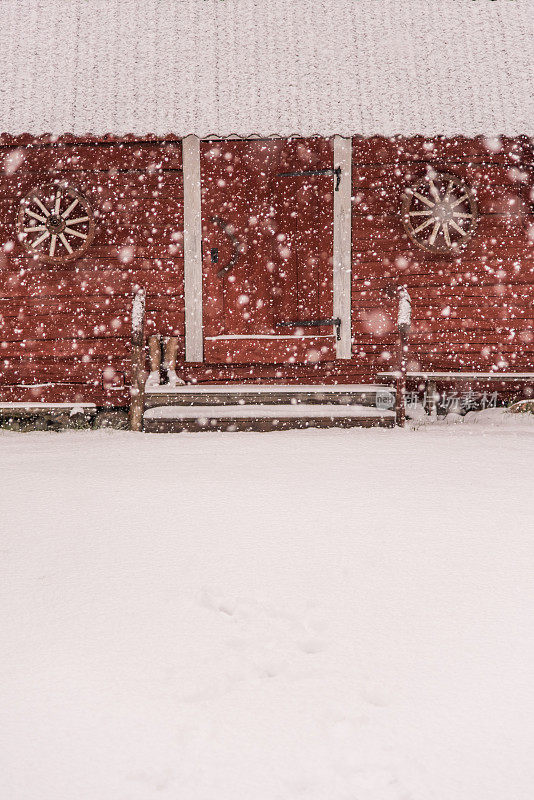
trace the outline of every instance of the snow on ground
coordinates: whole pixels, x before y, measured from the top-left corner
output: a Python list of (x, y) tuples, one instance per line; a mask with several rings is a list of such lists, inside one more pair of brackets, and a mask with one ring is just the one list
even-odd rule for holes
[(531, 800), (534, 783), (534, 695), (532, 684), (534, 661), (534, 511), (533, 506), (534, 426), (496, 428), (479, 424), (400, 430), (295, 431), (265, 434), (144, 435), (105, 431), (0, 435), (2, 549), (0, 748), (1, 796), (13, 800), (501, 800)]

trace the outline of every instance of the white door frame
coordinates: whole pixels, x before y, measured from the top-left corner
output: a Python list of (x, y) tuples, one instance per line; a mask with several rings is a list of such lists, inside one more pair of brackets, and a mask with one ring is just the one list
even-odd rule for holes
[(336, 354), (338, 359), (351, 359), (351, 223), (352, 163), (352, 139), (335, 135), (334, 140), (334, 169), (340, 168), (339, 177), (339, 184), (334, 194), (333, 268), (333, 317), (341, 319), (340, 341), (336, 341)]
[(201, 185), (200, 174), (200, 139), (192, 134), (182, 139), (184, 218), (184, 287), (185, 315), (185, 361), (190, 362), (203, 362), (203, 357), (202, 257)]
[[(203, 361), (203, 317), (202, 300), (203, 284), (200, 153), (200, 139), (192, 134), (182, 139), (184, 210), (184, 288), (185, 310), (185, 361), (198, 363)], [(339, 184), (334, 192), (333, 213), (333, 317), (341, 319), (340, 341), (336, 341), (336, 355), (338, 359), (351, 359), (351, 198), (352, 176), (352, 142), (350, 138), (334, 136), (334, 169), (339, 169)], [(253, 335), (241, 338), (294, 338), (289, 336), (256, 337)], [(239, 338), (229, 336), (220, 338)]]

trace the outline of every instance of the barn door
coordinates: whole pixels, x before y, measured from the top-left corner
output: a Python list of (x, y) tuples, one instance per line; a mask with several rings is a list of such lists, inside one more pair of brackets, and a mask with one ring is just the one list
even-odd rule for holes
[(204, 359), (212, 363), (312, 363), (335, 358), (335, 342), (339, 327), (333, 319), (332, 259), (333, 249), (333, 198), (334, 182), (332, 149), (329, 140), (203, 142), (201, 152), (203, 248), (203, 283)]

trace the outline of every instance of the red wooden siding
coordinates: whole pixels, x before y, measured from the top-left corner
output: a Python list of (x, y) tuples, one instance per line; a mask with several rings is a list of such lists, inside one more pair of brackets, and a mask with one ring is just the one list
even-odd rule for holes
[[(395, 341), (396, 286), (406, 283), (413, 300), (410, 369), (532, 371), (534, 362), (534, 191), (532, 147), (522, 140), (503, 140), (499, 149), (478, 139), (372, 139), (353, 140), (352, 264), (353, 354), (351, 361), (336, 361), (333, 336), (272, 345), (269, 340), (205, 341), (206, 364), (179, 366), (185, 378), (201, 382), (242, 381), (337, 383), (375, 380), (377, 372), (389, 369)], [(144, 286), (148, 293), (148, 331), (178, 335), (184, 358), (183, 239), (183, 192), (180, 142), (172, 140), (100, 139), (65, 137), (58, 141), (3, 137), (0, 141), (0, 332), (0, 401), (92, 401), (100, 405), (128, 404), (130, 308), (134, 288)], [(293, 176), (280, 174), (332, 168), (332, 141), (316, 139), (202, 143), (205, 334), (211, 336), (279, 333), (278, 321), (331, 315), (332, 175)], [(83, 259), (60, 266), (35, 262), (16, 240), (18, 202), (31, 188), (57, 178), (68, 181), (85, 194), (97, 215), (96, 236)], [(462, 177), (476, 193), (481, 217), (473, 239), (455, 256), (429, 253), (413, 244), (403, 229), (400, 212), (404, 189), (421, 178), (428, 166)], [(222, 267), (232, 255), (231, 239), (211, 217), (223, 218), (236, 231), (242, 248), (232, 281), (218, 279), (210, 250), (217, 246)], [(315, 329), (310, 334), (331, 334), (331, 329)], [(310, 361), (310, 349), (320, 354)]]
[[(532, 152), (522, 140), (503, 140), (497, 150), (493, 142), (464, 139), (426, 141), (420, 138), (391, 140), (377, 138), (353, 141), (353, 292), (352, 296), (354, 353), (376, 370), (388, 368), (388, 356), (394, 345), (394, 304), (388, 300), (388, 290), (406, 283), (412, 296), (413, 320), (409, 369), (415, 370), (463, 370), (532, 371), (534, 350), (533, 322), (534, 316), (534, 208)], [(474, 238), (454, 256), (430, 253), (413, 244), (404, 231), (399, 211), (404, 189), (424, 176), (429, 165), (437, 172), (449, 172), (465, 180), (476, 193), (480, 217)]]
[[(183, 195), (180, 141), (80, 141), (68, 136), (58, 142), (37, 141), (22, 138), (0, 147), (0, 163), (5, 169), (0, 175), (0, 241), (5, 245), (0, 253), (0, 322), (1, 357), (0, 368), (1, 399), (5, 401), (83, 401), (106, 405), (128, 404), (130, 315), (133, 290), (144, 285), (148, 294), (148, 329), (178, 334), (183, 342), (184, 322), (183, 291)], [(30, 189), (58, 178), (76, 187), (87, 197), (96, 215), (96, 235), (85, 256), (66, 265), (45, 264), (32, 259), (17, 241), (16, 229), (19, 201)]]

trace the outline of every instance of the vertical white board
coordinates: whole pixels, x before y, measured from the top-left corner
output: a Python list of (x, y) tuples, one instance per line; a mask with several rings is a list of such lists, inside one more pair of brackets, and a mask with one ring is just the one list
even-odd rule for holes
[(338, 191), (334, 191), (333, 273), (333, 316), (341, 318), (341, 340), (336, 342), (336, 355), (338, 359), (351, 359), (351, 207), (352, 169), (352, 142), (350, 138), (334, 136), (334, 169), (340, 168), (341, 172)]
[(182, 139), (184, 202), (184, 286), (185, 308), (185, 360), (189, 362), (203, 362), (202, 277), (202, 233), (201, 210), (200, 155), (200, 139), (193, 134)]

